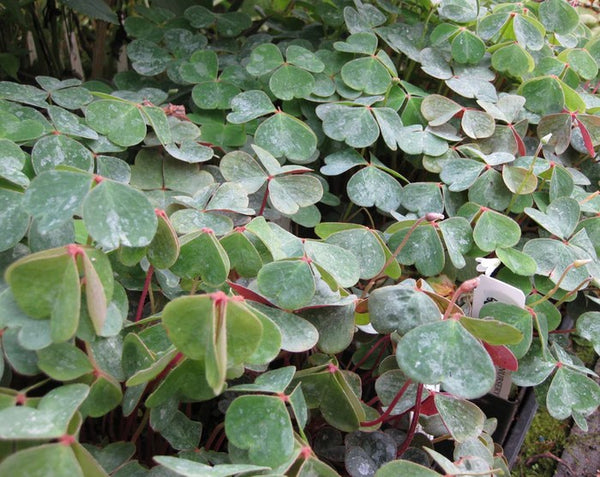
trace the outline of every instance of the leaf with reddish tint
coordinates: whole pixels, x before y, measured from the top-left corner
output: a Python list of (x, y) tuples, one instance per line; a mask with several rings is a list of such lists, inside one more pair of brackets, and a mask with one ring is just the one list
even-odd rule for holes
[(497, 366), (506, 369), (510, 371), (518, 371), (518, 361), (517, 359), (510, 349), (505, 346), (501, 345), (491, 345), (484, 342), (484, 347), (492, 359), (493, 363)]

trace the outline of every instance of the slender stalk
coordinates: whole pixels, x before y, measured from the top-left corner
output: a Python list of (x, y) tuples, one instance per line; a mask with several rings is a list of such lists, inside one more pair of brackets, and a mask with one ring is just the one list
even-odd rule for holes
[(150, 287), (153, 274), (154, 270), (154, 266), (150, 265), (147, 271), (143, 290), (139, 301), (135, 319), (135, 322), (138, 322), (142, 317), (144, 304)]
[(367, 360), (380, 345), (389, 341), (389, 335), (385, 335), (377, 341), (361, 359), (353, 366), (351, 371), (355, 371), (363, 364), (367, 361)]
[(150, 411), (151, 410), (147, 409), (144, 414), (142, 420), (134, 433), (132, 437), (131, 442), (135, 444), (149, 421), (150, 415)]
[(260, 210), (257, 216), (262, 216), (266, 207), (269, 193), (269, 186), (271, 178), (270, 176), (267, 180), (265, 192), (262, 201)]
[(390, 403), (385, 412), (382, 413), (380, 417), (372, 421), (368, 421), (360, 423), (361, 427), (371, 427), (381, 423), (390, 415), (396, 405), (404, 394), (412, 382), (409, 378), (405, 383)]
[(416, 428), (420, 414), (422, 396), (423, 392), (424, 386), (423, 384), (418, 384), (413, 416), (408, 432), (407, 436), (402, 445), (398, 450), (396, 456), (399, 457), (407, 450), (414, 437), (416, 430)]

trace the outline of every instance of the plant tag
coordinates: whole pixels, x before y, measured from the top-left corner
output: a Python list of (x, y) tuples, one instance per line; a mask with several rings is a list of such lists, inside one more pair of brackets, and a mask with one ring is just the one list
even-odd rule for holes
[[(479, 317), (479, 313), (484, 304), (495, 301), (513, 305), (524, 308), (525, 304), (525, 295), (520, 289), (496, 279), (482, 274), (479, 278), (479, 284), (475, 290), (473, 295), (472, 312), (474, 317)], [(504, 399), (508, 399), (511, 387), (511, 371), (496, 366), (496, 380), (493, 387), (490, 391), (491, 394)]]

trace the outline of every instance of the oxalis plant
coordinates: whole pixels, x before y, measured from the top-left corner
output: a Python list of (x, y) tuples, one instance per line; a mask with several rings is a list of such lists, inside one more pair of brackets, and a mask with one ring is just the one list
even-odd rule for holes
[[(36, 77), (36, 84), (0, 83), (0, 259), (4, 270), (1, 295), (0, 475), (12, 476), (207, 476), (252, 475), (289, 476), (508, 475), (507, 461), (491, 436), (497, 423), (471, 401), (491, 391), (498, 368), (510, 369), (515, 386), (534, 386), (539, 400), (557, 420), (571, 418), (581, 428), (600, 402), (600, 390), (593, 373), (571, 352), (570, 335), (576, 335), (600, 350), (600, 201), (599, 192), (600, 98), (597, 93), (600, 47), (596, 16), (562, 0), (514, 2), (350, 0), (210, 2), (173, 1), (168, 9), (140, 4), (124, 21), (131, 69), (106, 82)], [(477, 259), (493, 259), (499, 268), (494, 277), (523, 291), (525, 307), (491, 301), (474, 317), (469, 298), (478, 285)], [(560, 328), (567, 317), (575, 324)]]

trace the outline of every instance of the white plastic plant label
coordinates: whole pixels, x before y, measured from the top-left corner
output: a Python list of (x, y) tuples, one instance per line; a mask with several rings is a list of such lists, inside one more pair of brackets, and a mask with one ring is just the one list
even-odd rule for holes
[[(525, 305), (525, 295), (520, 289), (496, 279), (486, 275), (479, 276), (479, 283), (473, 294), (472, 313), (474, 317), (479, 317), (479, 313), (484, 304), (495, 301), (513, 305), (523, 308)], [(511, 385), (511, 372), (503, 368), (496, 367), (496, 381), (490, 393), (506, 400), (509, 396)]]

